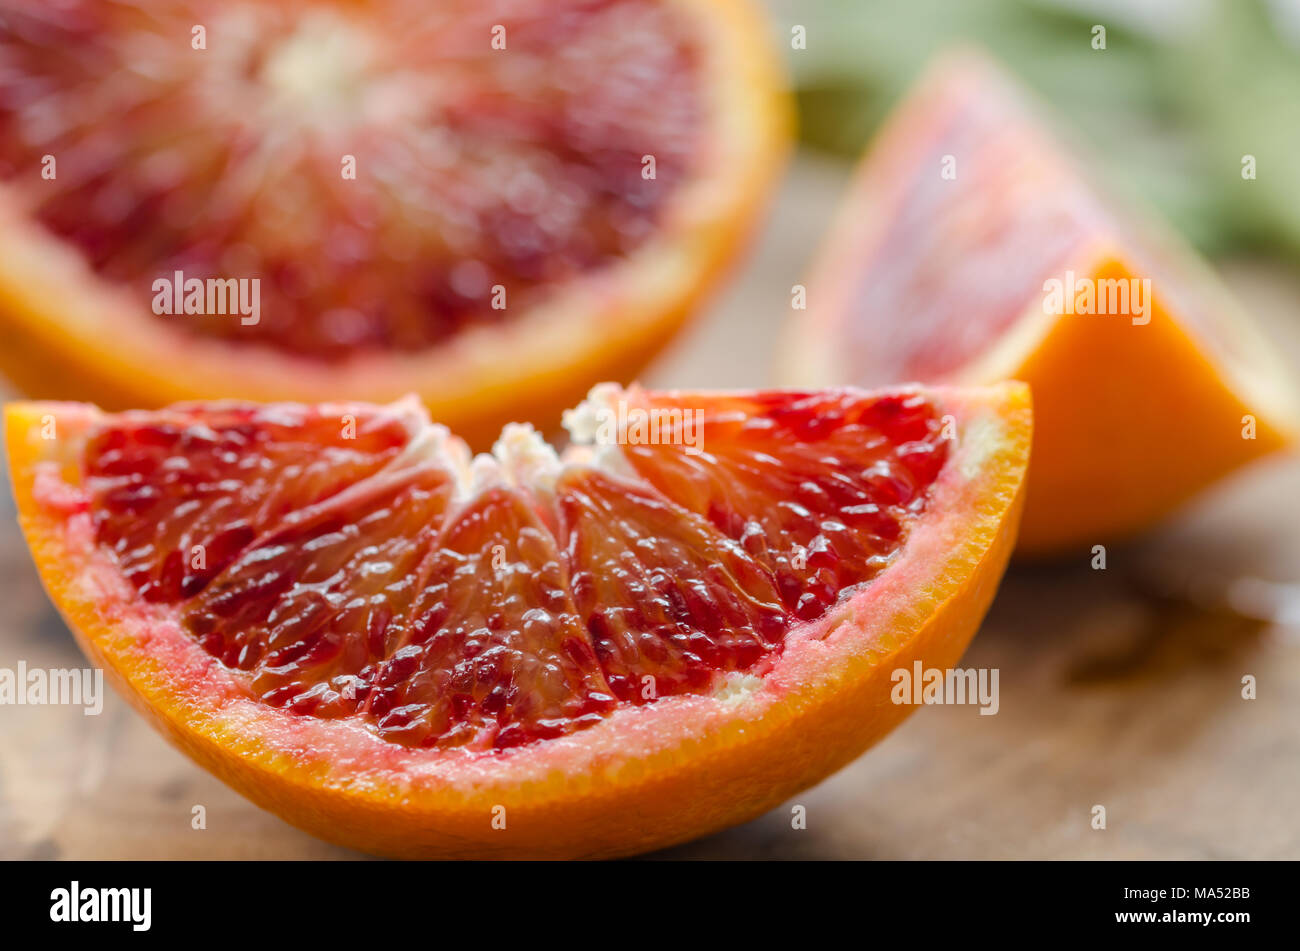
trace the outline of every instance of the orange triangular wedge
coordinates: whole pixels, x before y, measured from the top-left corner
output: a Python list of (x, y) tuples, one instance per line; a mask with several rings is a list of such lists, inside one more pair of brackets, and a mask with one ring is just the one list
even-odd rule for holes
[(892, 116), (864, 159), (843, 211), (807, 282), (808, 311), (795, 315), (783, 352), (785, 381), (806, 385), (837, 383), (876, 385), (902, 380), (970, 384), (1017, 378), (1032, 385), (1037, 419), (1033, 466), (1019, 550), (1047, 553), (1110, 541), (1144, 529), (1225, 473), (1293, 441), (1299, 416), (1287, 368), (1193, 253), (1141, 212), (1094, 189), (1012, 82), (981, 57), (963, 52), (940, 61)]

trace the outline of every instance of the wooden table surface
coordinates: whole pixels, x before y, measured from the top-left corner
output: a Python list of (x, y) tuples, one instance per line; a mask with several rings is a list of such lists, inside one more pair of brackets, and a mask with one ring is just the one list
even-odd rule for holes
[[(1300, 595), (1291, 593), (1291, 626), (1250, 619), (1220, 606), (1219, 592), (1236, 578), (1300, 584), (1300, 460), (1266, 462), (1224, 484), (1140, 544), (1110, 550), (1106, 571), (1091, 570), (1087, 556), (1051, 566), (1013, 566), (963, 665), (1000, 669), (1000, 712), (982, 717), (974, 706), (923, 708), (874, 750), (793, 802), (807, 807), (807, 829), (791, 830), (789, 804), (743, 826), (659, 854), (671, 858), (1300, 858)], [(358, 855), (313, 839), (250, 804), (171, 748), (113, 694), (97, 718), (70, 707), (0, 707), (0, 858), (346, 858)], [(843, 182), (842, 166), (804, 157), (793, 169), (757, 248), (734, 284), (647, 376), (653, 384), (722, 387), (770, 383), (775, 330)], [(81, 667), (81, 655), (44, 595), (16, 527), (7, 490), (0, 502), (0, 667)], [(1300, 367), (1300, 282), (1280, 266), (1246, 262), (1224, 265), (1228, 280)], [(1248, 673), (1258, 678), (1258, 699), (1243, 700), (1240, 681)], [(208, 828), (196, 832), (189, 823), (194, 804), (206, 806)], [(1107, 829), (1091, 829), (1092, 808), (1100, 803), (1107, 810)]]

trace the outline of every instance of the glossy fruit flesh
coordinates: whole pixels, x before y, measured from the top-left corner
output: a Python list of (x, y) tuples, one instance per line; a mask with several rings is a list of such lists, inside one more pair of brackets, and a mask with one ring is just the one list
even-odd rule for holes
[(616, 465), (597, 449), (571, 449), (562, 464), (522, 428), (506, 433), (496, 455), (467, 465), (464, 447), (412, 407), (313, 409), (291, 406), (197, 406), (105, 417), (86, 437), (80, 490), (51, 500), (89, 512), (96, 540), (145, 600), (177, 610), (188, 633), (265, 704), (320, 718), (358, 717), (383, 739), (408, 746), (507, 748), (579, 731), (599, 722), (616, 707), (716, 689), (726, 674), (763, 671), (793, 626), (819, 618), (849, 591), (885, 570), (908, 536), (949, 453), (938, 406), (922, 394), (868, 395), (857, 392), (681, 397), (633, 391), (619, 397), (666, 420), (659, 443), (623, 445)]
[[(663, 394), (599, 386), (568, 420), (575, 442), (558, 458), (524, 427), (508, 428), (491, 456), (476, 458), (414, 404), (251, 407), (209, 404), (113, 416), (81, 403), (11, 403), (6, 409), (6, 444), (19, 518), (43, 583), (92, 663), (182, 751), (250, 799), (317, 836), (368, 852), (405, 857), (610, 857), (655, 849), (753, 818), (831, 774), (893, 729), (914, 707), (890, 702), (896, 669), (954, 667), (991, 602), (1017, 532), (1032, 429), (1028, 387), (1010, 383), (981, 389)], [(196, 512), (228, 496), (249, 515), (244, 530), (204, 564), (205, 543), (239, 518), (204, 521)], [(167, 546), (192, 544), (178, 568), (133, 526), (152, 521)], [(102, 504), (111, 495), (142, 513), (137, 521)], [(833, 602), (813, 620), (801, 619), (838, 584)], [(87, 456), (99, 459), (93, 493)], [(128, 579), (120, 552), (135, 551)]]
[(698, 44), (680, 10), (653, 0), (565, 0), (535, 4), (390, 0), (364, 5), (341, 2), (67, 2), (41, 5), (0, 1), (0, 173), (37, 221), (78, 248), (95, 271), (151, 307), (158, 279), (259, 279), (261, 317), (252, 325), (219, 313), (160, 318), (195, 334), (261, 342), (283, 351), (336, 361), (363, 351), (410, 351), (429, 347), (472, 325), (500, 323), (546, 299), (550, 288), (619, 260), (654, 235), (664, 208), (700, 157), (704, 112)]

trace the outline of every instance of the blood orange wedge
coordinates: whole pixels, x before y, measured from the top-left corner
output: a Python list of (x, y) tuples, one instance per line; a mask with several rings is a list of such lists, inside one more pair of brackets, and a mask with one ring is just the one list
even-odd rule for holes
[(0, 368), (32, 396), (91, 400), (112, 408), (158, 406), (181, 399), (388, 400), (416, 391), (440, 418), (490, 442), (506, 419), (555, 417), (601, 378), (630, 377), (690, 312), (747, 235), (783, 159), (790, 112), (763, 23), (747, 0), (382, 0), (365, 4), (336, 0), (156, 0), (150, 4), (73, 0), (52, 4), (0, 0), (0, 325), (6, 337)]
[(911, 707), (891, 703), (892, 670), (955, 664), (990, 603), (1014, 540), (1032, 429), (1028, 389), (1020, 383), (986, 388), (676, 393), (604, 385), (567, 417), (575, 441), (558, 457), (529, 427), (508, 426), (491, 454), (475, 457), (412, 399), (388, 406), (208, 403), (110, 415), (80, 403), (16, 403), (6, 409), (7, 448), (21, 521), (44, 583), (88, 654), (172, 741), (251, 799), (316, 835), (371, 852), (404, 856), (613, 856), (671, 844), (753, 817), (840, 767), (897, 724)]
[(1050, 552), (1103, 542), (1141, 530), (1223, 474), (1294, 439), (1297, 415), (1287, 370), (1202, 264), (1148, 218), (1091, 186), (1010, 81), (986, 61), (966, 52), (943, 59), (893, 115), (860, 166), (851, 192), (808, 281), (808, 310), (790, 323), (782, 377), (792, 383), (878, 385), (901, 380), (968, 385), (1013, 378), (1032, 384), (1037, 426), (1020, 551)]

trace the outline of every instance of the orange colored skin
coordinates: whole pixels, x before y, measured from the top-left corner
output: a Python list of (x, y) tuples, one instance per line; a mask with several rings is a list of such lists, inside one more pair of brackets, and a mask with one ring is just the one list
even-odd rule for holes
[(560, 289), (546, 307), (516, 315), (506, 327), (477, 328), (428, 351), (359, 357), (341, 365), (330, 365), (259, 347), (199, 339), (150, 315), (140, 303), (94, 275), (72, 250), (28, 219), (18, 203), (0, 186), (0, 329), (7, 343), (0, 351), (0, 371), (30, 398), (86, 400), (109, 409), (156, 407), (179, 401), (229, 398), (317, 403), (347, 399), (387, 403), (414, 391), (435, 417), (453, 428), (474, 447), (486, 448), (505, 422), (529, 419), (545, 431), (599, 379), (631, 380), (699, 308), (749, 241), (784, 164), (793, 126), (793, 109), (765, 21), (750, 0), (665, 0), (680, 7), (702, 34), (706, 92), (711, 103), (698, 171), (671, 200), (657, 235), (620, 265)]
[[(984, 390), (933, 390), (958, 423), (958, 446), (935, 485), (930, 506), (887, 571), (818, 621), (793, 629), (772, 668), (738, 697), (680, 696), (639, 708), (623, 707), (589, 730), (504, 752), (465, 753), (400, 747), (380, 740), (355, 722), (314, 720), (264, 706), (246, 696), (233, 676), (181, 630), (173, 613), (143, 605), (107, 558), (92, 546), (88, 517), (58, 510), (56, 493), (36, 490), (53, 462), (68, 480), (76, 477), (80, 437), (97, 412), (74, 404), (11, 404), (6, 412), (6, 437), (19, 517), (44, 584), (87, 654), (127, 698), (184, 752), (258, 804), (317, 836), (371, 853), (414, 858), (553, 858), (621, 856), (671, 845), (753, 818), (840, 768), (895, 727), (913, 708), (891, 703), (892, 672), (918, 661), (940, 669), (956, 664), (994, 596), (1016, 536), (1033, 427), (1028, 389), (1018, 383)], [(42, 418), (55, 418), (58, 440), (41, 439)], [(503, 806), (506, 828), (492, 827)]]
[[(1056, 319), (1049, 332), (1011, 375), (1032, 386), (1037, 410), (1033, 471), (1018, 550), (1031, 555), (1125, 538), (1158, 521), (1205, 487), (1246, 463), (1288, 445), (1294, 439), (1286, 424), (1247, 404), (1204, 351), (1171, 313), (1156, 289), (1149, 324), (1135, 327), (1125, 318), (1065, 316)], [(1136, 277), (1118, 257), (1105, 256), (1090, 275), (1098, 280)], [(1245, 415), (1256, 417), (1255, 439), (1242, 438)]]

